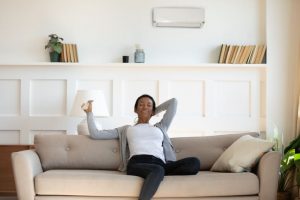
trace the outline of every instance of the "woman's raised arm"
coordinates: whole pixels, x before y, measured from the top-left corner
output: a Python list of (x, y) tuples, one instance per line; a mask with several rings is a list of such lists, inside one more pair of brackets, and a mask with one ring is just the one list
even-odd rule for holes
[(176, 113), (177, 107), (177, 99), (173, 98), (171, 99), (170, 99), (156, 107), (155, 114), (157, 114), (163, 111), (166, 111), (162, 119), (159, 123), (165, 128), (165, 131), (167, 131)]
[(90, 135), (91, 138), (96, 139), (115, 139), (119, 137), (118, 131), (117, 128), (108, 130), (101, 130), (97, 129), (95, 122), (94, 117), (92, 112), (87, 112), (87, 118), (88, 128)]

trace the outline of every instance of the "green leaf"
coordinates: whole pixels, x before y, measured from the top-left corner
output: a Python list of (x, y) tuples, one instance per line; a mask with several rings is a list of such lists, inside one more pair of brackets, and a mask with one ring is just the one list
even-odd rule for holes
[(63, 46), (61, 42), (62, 40), (63, 42), (63, 38), (57, 36), (59, 35), (55, 34), (50, 34), (49, 36), (50, 38), (47, 44), (46, 46), (45, 44), (45, 49), (49, 48), (51, 53), (53, 51), (54, 51), (60, 54), (62, 50), (62, 46)]
[(284, 150), (284, 153), (287, 153), (289, 150), (299, 148), (300, 146), (300, 136), (299, 136), (292, 141), (290, 143)]

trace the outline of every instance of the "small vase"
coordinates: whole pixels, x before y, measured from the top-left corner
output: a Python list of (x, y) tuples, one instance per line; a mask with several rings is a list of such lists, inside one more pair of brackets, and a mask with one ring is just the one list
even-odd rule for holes
[(134, 59), (135, 63), (144, 63), (145, 61), (145, 54), (143, 50), (144, 49), (136, 49), (134, 56)]
[(54, 51), (52, 52), (50, 52), (50, 61), (53, 62), (59, 62), (60, 60), (60, 54)]
[(291, 200), (292, 199), (291, 194), (290, 192), (277, 192), (277, 200)]

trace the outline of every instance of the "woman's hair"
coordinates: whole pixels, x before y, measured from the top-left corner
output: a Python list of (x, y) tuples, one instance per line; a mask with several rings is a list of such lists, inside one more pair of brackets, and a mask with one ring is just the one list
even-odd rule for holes
[(150, 99), (151, 100), (153, 105), (152, 110), (154, 112), (155, 112), (156, 106), (155, 99), (154, 101), (153, 97), (147, 94), (142, 94), (144, 95), (139, 96), (136, 101), (134, 106), (134, 110), (136, 110), (138, 106), (138, 103), (140, 99), (145, 97)]

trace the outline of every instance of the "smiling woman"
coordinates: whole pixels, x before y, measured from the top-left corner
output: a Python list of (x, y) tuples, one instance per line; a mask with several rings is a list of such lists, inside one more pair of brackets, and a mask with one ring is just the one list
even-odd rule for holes
[(150, 118), (155, 114), (156, 104), (154, 100), (150, 95), (144, 94), (137, 98), (136, 102), (135, 103), (134, 110), (138, 115), (138, 120), (137, 124), (142, 123), (149, 123)]
[[(139, 196), (139, 200), (149, 200), (153, 197), (165, 175), (196, 175), (200, 169), (200, 162), (198, 158), (192, 157), (185, 158), (177, 161), (174, 150), (167, 132), (176, 113), (177, 105), (177, 100), (174, 98), (167, 101), (156, 107), (154, 99), (150, 95), (144, 94), (137, 98), (134, 107), (134, 111), (138, 116), (138, 122), (132, 126), (128, 125), (109, 130), (98, 130), (95, 124), (92, 112), (92, 101), (88, 101), (85, 111), (87, 114), (89, 133), (93, 139), (109, 139), (118, 138), (120, 143), (120, 156), (123, 162), (119, 168), (120, 171), (125, 171), (127, 168), (127, 174), (141, 177), (145, 179)], [(163, 111), (166, 111), (161, 121), (153, 125), (149, 124), (151, 117)]]

